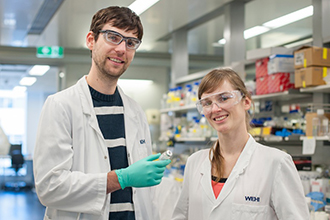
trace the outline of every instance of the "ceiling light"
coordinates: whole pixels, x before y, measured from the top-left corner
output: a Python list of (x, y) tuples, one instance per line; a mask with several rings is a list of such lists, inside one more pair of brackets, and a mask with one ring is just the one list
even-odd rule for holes
[(244, 38), (247, 39), (251, 38), (258, 35), (262, 34), (270, 30), (270, 28), (261, 26), (256, 26), (254, 27), (253, 27), (244, 31)]
[(29, 86), (33, 85), (36, 81), (37, 80), (36, 77), (24, 77), (20, 80), (19, 84), (23, 86)]
[(127, 7), (129, 8), (133, 11), (138, 15), (140, 15), (141, 14), (152, 6), (160, 0), (137, 0), (135, 1), (130, 5)]
[[(257, 26), (253, 27), (244, 31), (244, 38), (247, 39), (251, 38), (258, 35), (262, 34), (270, 30), (271, 29), (266, 27), (260, 26)], [(216, 43), (223, 45), (226, 43), (226, 40), (223, 38), (221, 39)]]
[(42, 76), (43, 75), (50, 69), (50, 66), (46, 65), (37, 65), (33, 66), (29, 71), (29, 74), (32, 75)]
[(119, 86), (124, 87), (128, 87), (126, 86), (133, 87), (139, 86), (139, 87), (143, 86), (147, 86), (152, 84), (153, 82), (154, 81), (150, 80), (134, 79), (119, 79), (118, 82)]
[(24, 93), (27, 89), (27, 87), (23, 86), (16, 86), (13, 88), (13, 92), (18, 93)]
[(313, 6), (309, 6), (305, 8), (299, 10), (283, 16), (272, 20), (263, 24), (263, 26), (265, 26), (271, 28), (277, 28), (286, 25), (313, 15)]
[(16, 19), (12, 18), (5, 18), (3, 22), (4, 25), (10, 27), (15, 27), (16, 23)]
[(217, 42), (220, 44), (224, 45), (226, 42), (227, 41), (223, 38), (224, 39), (221, 39)]
[[(259, 35), (276, 28), (286, 25), (305, 18), (309, 17), (313, 15), (313, 6), (309, 6), (307, 7), (299, 10), (288, 14), (278, 18), (272, 20), (265, 23), (261, 26), (256, 26), (251, 28), (244, 31), (244, 38), (247, 39), (251, 38), (255, 36)], [(217, 42), (220, 44), (224, 44), (226, 43), (225, 39), (222, 39)]]

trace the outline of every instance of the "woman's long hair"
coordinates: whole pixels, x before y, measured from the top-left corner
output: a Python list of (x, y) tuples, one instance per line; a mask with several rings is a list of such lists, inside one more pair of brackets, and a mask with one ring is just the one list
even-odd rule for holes
[[(251, 95), (246, 88), (246, 87), (240, 76), (233, 70), (228, 68), (218, 68), (220, 69), (215, 69), (208, 73), (202, 80), (198, 90), (198, 98), (201, 99), (202, 94), (206, 92), (210, 93), (214, 91), (226, 81), (230, 83), (234, 89), (239, 91), (243, 94), (243, 99), (247, 97), (251, 100), (253, 107), (254, 105)], [(219, 140), (217, 140), (215, 144), (211, 147), (209, 152), (209, 156), (213, 170), (216, 176), (218, 182), (222, 176), (223, 170), (222, 165), (223, 157), (221, 154)], [(250, 122), (251, 118), (247, 110), (245, 116), (245, 120), (247, 132), (251, 129)]]

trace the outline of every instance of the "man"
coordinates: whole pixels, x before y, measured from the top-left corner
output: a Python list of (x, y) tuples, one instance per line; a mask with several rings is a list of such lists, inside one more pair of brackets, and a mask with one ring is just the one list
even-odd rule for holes
[(36, 190), (41, 203), (46, 206), (45, 219), (86, 219), (90, 220), (121, 219), (154, 220), (159, 218), (157, 210), (153, 201), (155, 187), (149, 187), (160, 183), (164, 170), (171, 160), (155, 161), (161, 154), (151, 155), (151, 141), (149, 129), (145, 114), (140, 106), (134, 101), (125, 95), (117, 85), (118, 78), (123, 74), (130, 64), (138, 47), (142, 40), (143, 30), (139, 17), (128, 8), (120, 7), (108, 7), (97, 12), (93, 17), (89, 33), (86, 38), (86, 43), (91, 52), (92, 62), (89, 74), (83, 77), (73, 86), (47, 98), (41, 114), (34, 157), (34, 170)]

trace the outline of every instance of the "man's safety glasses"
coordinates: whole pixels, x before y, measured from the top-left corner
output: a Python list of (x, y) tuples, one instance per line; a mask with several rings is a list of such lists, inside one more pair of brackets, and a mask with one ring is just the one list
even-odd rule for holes
[(230, 91), (215, 93), (207, 96), (198, 101), (196, 104), (197, 109), (201, 115), (202, 114), (206, 115), (210, 113), (211, 113), (213, 105), (214, 104), (216, 104), (218, 108), (222, 108), (227, 109), (231, 107), (241, 101), (243, 95), (240, 91), (236, 90), (232, 91)]
[(136, 50), (139, 46), (141, 43), (141, 42), (138, 38), (130, 37), (125, 37), (119, 33), (111, 30), (101, 30), (98, 32), (103, 33), (103, 35), (105, 40), (116, 45), (118, 45), (124, 40), (126, 43), (126, 48)]

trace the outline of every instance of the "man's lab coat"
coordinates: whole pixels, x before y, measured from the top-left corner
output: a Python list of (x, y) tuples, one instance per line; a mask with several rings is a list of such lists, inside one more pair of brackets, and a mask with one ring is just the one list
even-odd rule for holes
[[(47, 98), (42, 111), (40, 119), (33, 162), (34, 170), (36, 191), (42, 204), (46, 206), (45, 219), (69, 220), (73, 219), (96, 220), (108, 220), (111, 193), (106, 195), (107, 174), (110, 170), (108, 151), (96, 118), (88, 85), (84, 76), (73, 86)], [(119, 87), (119, 92), (123, 100), (126, 144), (129, 164), (136, 162), (152, 153), (150, 133), (146, 117), (142, 109), (136, 102), (125, 95)], [(153, 199), (155, 187), (147, 187), (145, 188), (133, 188), (133, 198), (136, 220), (154, 220), (159, 218)]]

